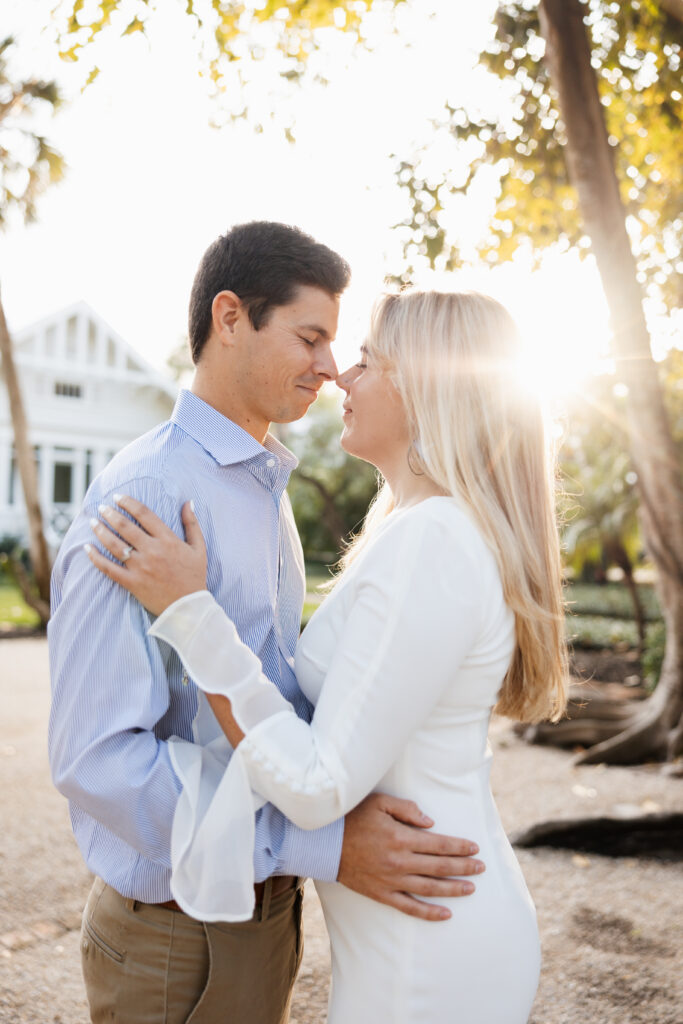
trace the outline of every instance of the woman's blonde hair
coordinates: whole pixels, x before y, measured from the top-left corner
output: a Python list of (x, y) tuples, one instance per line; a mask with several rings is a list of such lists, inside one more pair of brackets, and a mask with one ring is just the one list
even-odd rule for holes
[[(370, 362), (389, 373), (403, 400), (416, 439), (409, 454), (412, 471), (424, 472), (446, 493), (458, 497), (469, 510), (495, 556), (502, 579), (504, 599), (515, 615), (516, 647), (495, 711), (525, 722), (560, 718), (566, 705), (567, 671), (561, 560), (555, 513), (554, 461), (539, 401), (525, 388), (519, 374), (520, 344), (515, 324), (506, 310), (494, 299), (477, 293), (408, 292), (383, 296), (376, 304), (366, 345)], [(383, 483), (360, 531), (343, 556), (340, 565), (345, 570), (367, 542), (376, 526), (394, 507), (389, 485)]]

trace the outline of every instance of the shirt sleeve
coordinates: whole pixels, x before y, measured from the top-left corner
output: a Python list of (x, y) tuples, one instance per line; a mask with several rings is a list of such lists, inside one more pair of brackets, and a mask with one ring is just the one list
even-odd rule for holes
[[(49, 733), (49, 756), (55, 786), (70, 800), (103, 824), (146, 858), (166, 865), (170, 863), (170, 827), (181, 786), (170, 760), (167, 744), (156, 737), (154, 730), (169, 708), (169, 688), (164, 661), (157, 645), (146, 635), (151, 618), (138, 602), (96, 570), (83, 550), (83, 543), (95, 543), (88, 520), (98, 514), (96, 505), (84, 508), (73, 523), (62, 546), (52, 579), (52, 615), (48, 627), (52, 700)], [(173, 501), (154, 480), (128, 481), (119, 488), (145, 502), (178, 532), (180, 517)], [(100, 500), (112, 502), (110, 494)]]
[(484, 601), (480, 561), (471, 546), (440, 520), (427, 517), (412, 520), (405, 514), (403, 521), (384, 533), (365, 558), (355, 585), (353, 605), (323, 685), (311, 724), (300, 721), (289, 704), (263, 675), (258, 660), (239, 640), (234, 626), (206, 591), (179, 600), (158, 618), (150, 632), (173, 645), (199, 687), (208, 692), (222, 693), (232, 701), (233, 714), (246, 735), (232, 758), (224, 785), (231, 795), (231, 804), (218, 804), (205, 815), (201, 830), (185, 830), (185, 853), (192, 853), (195, 840), (200, 837), (195, 853), (203, 859), (213, 816), (221, 817), (252, 801), (252, 791), (280, 808), (288, 818), (304, 829), (314, 829), (333, 821), (358, 804), (379, 782), (414, 733), (426, 719), (482, 630)]
[[(172, 825), (182, 787), (167, 741), (155, 734), (170, 705), (167, 650), (146, 634), (152, 618), (129, 593), (96, 571), (83, 550), (83, 543), (96, 543), (89, 524), (101, 501), (113, 504), (112, 495), (104, 493), (83, 509), (69, 529), (56, 564), (52, 581), (52, 615), (48, 627), (52, 701), (49, 731), (49, 757), (55, 786), (67, 798), (149, 860), (170, 868)], [(344, 825), (340, 820), (311, 835), (296, 827), (277, 809), (267, 803), (256, 812), (254, 841), (254, 877), (259, 881), (273, 874), (301, 874), (331, 881), (337, 876)], [(139, 499), (155, 512), (181, 536), (180, 500), (167, 493), (157, 479), (141, 478), (120, 483), (116, 489)]]

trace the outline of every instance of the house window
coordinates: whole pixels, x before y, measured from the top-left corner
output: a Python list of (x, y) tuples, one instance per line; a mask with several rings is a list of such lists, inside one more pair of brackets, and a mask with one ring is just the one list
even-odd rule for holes
[(73, 316), (68, 319), (66, 327), (66, 352), (67, 358), (72, 358), (76, 356), (78, 340), (77, 336), (78, 328), (78, 323), (77, 316)]
[(93, 452), (90, 450), (86, 450), (85, 457), (85, 486), (86, 492), (89, 487), (92, 480), (93, 460)]
[(70, 504), (72, 500), (72, 489), (73, 467), (71, 463), (57, 462), (54, 466), (53, 493), (53, 500), (55, 504)]
[(56, 355), (57, 345), (57, 333), (56, 326), (52, 325), (47, 328), (45, 335), (45, 354), (48, 358), (52, 358)]
[(82, 390), (80, 385), (66, 382), (55, 382), (54, 389), (54, 393), (59, 396), (78, 398), (82, 397)]
[(95, 324), (92, 320), (88, 320), (87, 358), (89, 363), (97, 363), (98, 347), (97, 328)]

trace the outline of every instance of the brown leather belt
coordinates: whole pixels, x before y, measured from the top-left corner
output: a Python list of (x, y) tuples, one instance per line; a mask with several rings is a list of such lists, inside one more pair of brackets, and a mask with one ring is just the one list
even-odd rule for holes
[[(299, 880), (297, 876), (274, 876), (272, 879), (271, 897), (275, 897), (291, 889), (295, 888)], [(254, 884), (255, 902), (257, 906), (262, 903), (265, 890), (266, 881)], [(170, 900), (162, 903), (152, 904), (153, 906), (176, 911), (183, 913), (182, 909), (175, 900)]]

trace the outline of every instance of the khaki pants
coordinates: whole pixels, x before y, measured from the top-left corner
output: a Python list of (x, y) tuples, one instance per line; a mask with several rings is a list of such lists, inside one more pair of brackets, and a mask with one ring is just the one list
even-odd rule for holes
[(84, 912), (81, 936), (82, 967), (93, 1024), (260, 1024), (284, 1024), (288, 1019), (291, 994), (303, 950), (301, 915), (302, 885), (271, 898), (269, 885), (251, 921), (236, 923), (202, 923), (180, 912), (124, 898), (100, 879), (96, 878)]

